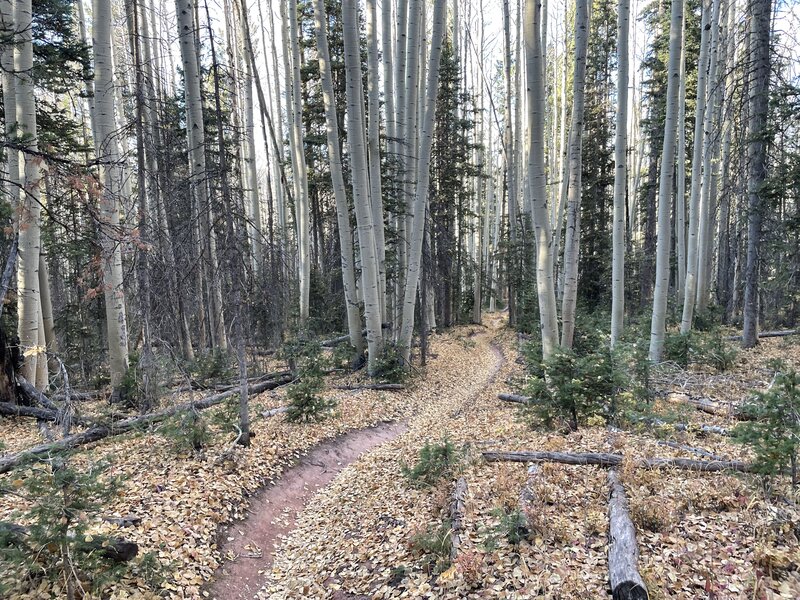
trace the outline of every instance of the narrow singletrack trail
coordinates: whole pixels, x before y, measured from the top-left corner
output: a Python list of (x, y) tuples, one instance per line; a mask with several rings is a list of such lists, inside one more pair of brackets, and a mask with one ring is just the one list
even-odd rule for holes
[[(475, 327), (467, 336), (437, 340), (436, 358), (430, 362), (423, 376), (415, 382), (414, 393), (424, 395), (428, 400), (419, 412), (408, 420), (407, 430), (393, 439), (367, 452), (345, 469), (326, 487), (320, 490), (298, 517), (296, 525), (276, 554), (264, 586), (257, 598), (366, 598), (391, 575), (391, 571), (397, 564), (378, 564), (372, 557), (388, 556), (406, 542), (405, 532), (416, 517), (403, 506), (394, 506), (394, 501), (404, 495), (425, 493), (409, 489), (401, 473), (404, 465), (412, 465), (424, 443), (440, 442), (446, 437), (459, 444), (468, 441), (450, 434), (454, 424), (470, 418), (477, 399), (494, 395), (493, 386), (506, 362), (501, 347), (494, 342), (495, 330), (502, 322), (491, 320), (488, 327)], [(348, 590), (348, 581), (353, 577), (363, 580), (365, 572), (374, 574), (373, 583), (354, 594)]]
[[(342, 578), (335, 570), (342, 568), (371, 568), (368, 559), (373, 544), (395, 544), (398, 540), (382, 534), (408, 521), (411, 515), (395, 514), (381, 508), (394, 497), (405, 492), (401, 474), (402, 464), (412, 464), (419, 448), (427, 442), (436, 442), (447, 436), (450, 423), (465, 418), (477, 398), (489, 392), (506, 362), (502, 350), (494, 341), (494, 334), (502, 324), (501, 319), (491, 319), (488, 327), (461, 328), (461, 335), (435, 336), (434, 353), (423, 373), (414, 380), (410, 394), (415, 395), (419, 409), (404, 423), (393, 423), (351, 432), (319, 445), (252, 500), (246, 519), (231, 526), (222, 537), (222, 554), (226, 558), (207, 590), (212, 598), (223, 600), (296, 597), (301, 598), (349, 598), (339, 589)], [(364, 556), (359, 565), (347, 564), (346, 556), (354, 550)]]

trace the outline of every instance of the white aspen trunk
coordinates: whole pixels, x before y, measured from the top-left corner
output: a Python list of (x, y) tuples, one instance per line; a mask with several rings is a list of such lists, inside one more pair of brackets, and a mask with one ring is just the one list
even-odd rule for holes
[(439, 69), (443, 43), (446, 0), (435, 0), (433, 18), (433, 26), (426, 87), (425, 112), (422, 128), (419, 159), (419, 177), (417, 181), (413, 213), (412, 235), (404, 297), (402, 325), (398, 342), (406, 365), (410, 366), (410, 356), (414, 322), (414, 311), (420, 274), (422, 247), (424, 232), (424, 221), (427, 207), (430, 176), (430, 163), (433, 140), (436, 101), (438, 92)]
[[(280, 3), (286, 21), (287, 19), (291, 48), (291, 80), (292, 102), (291, 120), (292, 160), (294, 180), (294, 191), (296, 222), (298, 241), (299, 284), (300, 298), (300, 329), (306, 329), (309, 313), (310, 277), (311, 266), (310, 255), (310, 231), (308, 186), (304, 136), (302, 118), (302, 102), (300, 68), (300, 55), (298, 25), (297, 0), (289, 0), (289, 14), (287, 18), (284, 3)], [(284, 52), (290, 51), (284, 47)]]
[[(558, 198), (558, 206), (555, 212), (553, 253), (555, 262), (557, 267), (561, 249), (562, 232), (564, 224), (564, 216), (568, 196), (569, 184), (567, 150), (567, 137), (569, 133), (569, 128), (567, 118), (567, 104), (568, 58), (568, 47), (567, 34), (565, 25), (564, 52), (564, 57), (562, 73), (561, 98), (561, 130), (559, 147), (560, 163), (559, 168), (560, 182)], [(563, 268), (557, 268), (558, 285), (558, 298), (563, 297)]]
[(32, 30), (31, 32), (32, 12), (30, 0), (17, 0), (14, 7), (15, 41), (14, 59), (16, 116), (18, 127), (17, 136), (25, 136), (24, 148), (19, 164), (22, 171), (18, 176), (22, 185), (19, 198), (17, 279), (18, 293), (18, 332), (20, 347), (24, 357), (24, 361), (21, 372), (25, 378), (37, 385), (37, 367), (41, 361), (46, 364), (46, 357), (41, 346), (39, 265), (40, 247), (40, 222), (43, 175), (42, 163), (39, 158), (29, 153), (38, 151), (37, 132), (34, 91), (31, 71), (33, 63)]
[[(2, 83), (4, 114), (4, 129), (6, 140), (13, 140), (16, 136), (17, 125), (16, 96), (16, 76), (14, 68), (14, 46), (11, 42), (14, 38), (16, 32), (14, 14), (14, 8), (12, 0), (0, 0), (0, 30), (6, 40), (0, 48), (0, 67), (2, 67)], [(6, 161), (4, 165), (4, 173), (8, 180), (4, 187), (10, 200), (13, 218), (16, 222), (17, 205), (20, 197), (20, 154), (18, 150), (9, 148), (6, 152)]]
[(710, 36), (710, 19), (711, 5), (704, 1), (703, 8), (701, 43), (698, 70), (697, 95), (693, 147), (691, 183), (689, 206), (689, 225), (687, 249), (687, 264), (681, 327), (681, 333), (686, 334), (691, 330), (697, 289), (697, 272), (698, 238), (700, 223), (700, 208), (702, 156), (704, 133), (704, 120), (706, 101), (707, 73)]
[(712, 174), (712, 162), (714, 150), (717, 146), (714, 133), (719, 85), (717, 72), (719, 37), (720, 0), (713, 0), (711, 24), (711, 39), (709, 51), (710, 56), (708, 77), (709, 87), (704, 117), (703, 162), (697, 243), (696, 309), (702, 312), (707, 306), (709, 289), (708, 278), (710, 271), (709, 264), (711, 257), (708, 251), (711, 220), (713, 215), (712, 196), (712, 187), (717, 183)]
[(420, 25), (423, 0), (409, 0), (408, 13), (408, 26), (407, 45), (405, 55), (406, 60), (405, 77), (405, 104), (404, 115), (405, 119), (404, 138), (405, 169), (403, 175), (405, 181), (404, 196), (406, 209), (405, 222), (405, 238), (407, 261), (407, 270), (410, 271), (410, 241), (414, 234), (411, 229), (413, 220), (415, 185), (417, 178), (419, 156), (417, 143), (418, 129), (419, 78), (420, 42)]
[[(274, 99), (275, 105), (275, 114), (277, 115), (278, 131), (280, 142), (277, 149), (279, 160), (274, 163), (274, 176), (276, 183), (281, 181), (280, 165), (285, 164), (284, 137), (282, 121), (283, 110), (281, 98), (282, 96), (280, 71), (278, 65), (278, 54), (275, 41), (276, 36), (273, 11), (270, 5), (270, 27), (272, 32), (271, 41), (273, 76), (272, 80), (275, 85)], [(276, 209), (278, 224), (279, 238), (287, 241), (286, 200), (287, 188), (282, 184), (276, 186), (277, 191), (276, 198)], [(278, 253), (281, 272), (285, 270), (283, 244), (279, 244)], [(267, 34), (263, 30), (264, 26), (263, 19), (261, 19), (262, 35)], [(285, 82), (289, 82), (288, 69), (286, 75)], [(284, 30), (284, 39), (286, 34)]]
[[(481, 243), (479, 273), (487, 272), (486, 281), (488, 290), (491, 290), (491, 273), (489, 252), (490, 240), (490, 223), (492, 212), (492, 205), (494, 201), (493, 168), (493, 156), (492, 152), (493, 146), (492, 132), (493, 130), (491, 117), (488, 119), (486, 172), (486, 197), (483, 210), (483, 218), (481, 238)], [(481, 309), (484, 303), (481, 298), (478, 302)]]
[(578, 275), (580, 240), (580, 220), (582, 185), (581, 181), (582, 163), (582, 141), (584, 122), (586, 63), (587, 54), (589, 21), (587, 0), (578, 0), (576, 4), (575, 27), (575, 57), (573, 81), (573, 100), (570, 130), (569, 183), (564, 259), (564, 291), (562, 301), (562, 329), (561, 346), (566, 349), (571, 349), (574, 335), (578, 284)]
[(396, 244), (397, 264), (397, 276), (394, 289), (394, 304), (393, 327), (395, 340), (399, 334), (402, 318), (402, 303), (404, 295), (408, 252), (408, 233), (406, 229), (406, 217), (404, 208), (406, 204), (404, 181), (407, 177), (405, 156), (408, 151), (406, 144), (407, 135), (406, 96), (407, 40), (409, 28), (408, 18), (409, 10), (409, 0), (398, 0), (395, 22), (396, 26), (395, 66), (394, 81), (396, 106), (395, 131), (395, 156), (397, 167), (396, 201), (399, 212), (394, 217), (397, 240)]
[[(382, 53), (383, 82), (386, 122), (385, 126), (386, 136), (386, 153), (392, 159), (397, 157), (396, 132), (396, 124), (395, 83), (393, 65), (393, 60), (395, 56), (393, 24), (393, 0), (383, 0), (381, 10), (382, 31), (381, 41)], [(394, 283), (388, 282), (386, 274), (385, 247), (386, 243), (384, 234), (383, 251), (383, 315), (384, 320), (394, 320), (394, 307), (398, 304), (396, 290), (396, 276)], [(393, 215), (389, 215), (386, 221), (390, 224), (396, 223)], [(389, 181), (388, 188), (394, 190), (394, 184)]]
[(617, 100), (615, 134), (615, 155), (614, 196), (612, 242), (612, 304), (610, 344), (612, 349), (622, 333), (624, 320), (624, 268), (625, 232), (625, 212), (627, 173), (627, 127), (628, 121), (629, 45), (628, 41), (630, 26), (630, 0), (618, 0), (617, 50), (618, 60), (617, 85)]
[(39, 276), (41, 313), (42, 317), (42, 323), (45, 340), (45, 344), (48, 352), (55, 354), (59, 354), (59, 348), (55, 332), (55, 325), (51, 298), (49, 280), (49, 270), (44, 255), (40, 253)]
[(495, 218), (492, 239), (490, 271), (494, 274), (490, 278), (490, 283), (494, 292), (491, 294), (489, 312), (495, 312), (496, 308), (496, 300), (500, 297), (501, 291), (499, 283), (500, 280), (499, 275), (500, 266), (498, 258), (498, 252), (500, 233), (500, 225), (503, 215), (502, 190), (495, 201)]
[(544, 82), (542, 70), (539, 3), (535, 0), (525, 0), (524, 36), (527, 68), (528, 124), (530, 135), (528, 142), (528, 174), (532, 195), (532, 216), (537, 248), (536, 265), (536, 273), (543, 351), (544, 358), (548, 358), (558, 345), (558, 326), (553, 272), (552, 235), (547, 206), (544, 166), (544, 111), (545, 105)]
[(368, 150), (369, 172), (370, 198), (374, 236), (378, 262), (380, 313), (382, 323), (386, 312), (386, 284), (384, 219), (381, 172), (380, 139), (379, 64), (376, 0), (366, 0), (366, 10), (368, 105)]
[[(244, 74), (242, 78), (244, 125), (243, 146), (245, 197), (245, 201), (250, 213), (251, 222), (249, 228), (256, 273), (261, 273), (264, 265), (263, 238), (262, 233), (261, 201), (258, 185), (258, 176), (256, 164), (255, 133), (253, 86), (253, 72), (254, 66), (249, 59), (248, 53), (244, 51)], [(240, 44), (244, 45), (244, 20), (248, 18), (246, 4), (242, 4), (239, 11)]]
[(504, 65), (506, 97), (505, 134), (505, 150), (504, 157), (506, 162), (507, 178), (508, 202), (509, 233), (512, 247), (516, 246), (517, 238), (518, 201), (517, 194), (514, 145), (512, 80), (511, 73), (511, 38), (509, 0), (503, 0), (504, 44), (505, 42)]
[(678, 107), (678, 99), (681, 49), (683, 42), (682, 38), (683, 4), (682, 0), (677, 0), (672, 3), (671, 14), (665, 127), (659, 186), (656, 258), (655, 286), (654, 290), (649, 359), (653, 362), (660, 362), (663, 353), (670, 267), (669, 267), (671, 230), (670, 225), (670, 215), (675, 157), (675, 148)]
[(358, 10), (355, 0), (343, 0), (342, 7), (343, 34), (346, 83), (348, 144), (351, 161), (353, 194), (357, 225), (362, 273), (362, 283), (367, 331), (368, 359), (368, 374), (373, 375), (383, 347), (380, 276), (374, 231), (368, 174), (367, 147), (365, 137), (364, 99), (360, 55)]
[(100, 222), (99, 229), (102, 257), (111, 384), (116, 393), (128, 366), (128, 341), (121, 250), (120, 210), (119, 199), (125, 188), (117, 137), (117, 124), (115, 118), (115, 104), (114, 67), (112, 55), (112, 17), (110, 0), (94, 0), (93, 19), (94, 81), (94, 125), (95, 150), (100, 164), (100, 179), (102, 187), (100, 195)]
[[(676, 249), (677, 271), (677, 285), (676, 294), (679, 299), (683, 298), (685, 291), (686, 269), (686, 234), (685, 179), (686, 147), (685, 116), (686, 84), (685, 69), (686, 53), (684, 44), (682, 50), (680, 68), (679, 106), (678, 125), (678, 140), (676, 154)], [(683, 23), (682, 39), (685, 39), (685, 19)]]
[(322, 89), (326, 120), (327, 146), (338, 222), (345, 301), (349, 335), (351, 344), (359, 355), (363, 354), (365, 348), (361, 322), (360, 309), (356, 294), (356, 288), (353, 245), (350, 221), (350, 214), (343, 175), (340, 151), (340, 144), (326, 27), (327, 19), (323, 0), (315, 0), (314, 6), (315, 26)]
[(207, 181), (205, 153), (205, 133), (198, 61), (199, 50), (196, 45), (195, 10), (195, 0), (175, 0), (180, 51), (185, 83), (185, 96), (187, 120), (187, 142), (189, 162), (190, 187), (195, 198), (205, 240), (200, 242), (204, 245), (202, 253), (207, 254), (206, 258), (209, 274), (207, 278), (210, 305), (211, 323), (211, 330), (214, 346), (224, 351), (228, 348), (222, 305), (221, 279), (218, 274), (218, 267), (216, 247), (216, 238), (213, 227), (214, 220)]

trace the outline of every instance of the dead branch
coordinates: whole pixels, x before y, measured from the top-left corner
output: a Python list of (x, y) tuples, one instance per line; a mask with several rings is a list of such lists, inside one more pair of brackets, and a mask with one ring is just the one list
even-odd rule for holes
[[(550, 462), (573, 465), (594, 465), (606, 467), (613, 467), (620, 466), (624, 459), (624, 455), (609, 453), (575, 453), (553, 452), (496, 452), (486, 451), (481, 453), (488, 462), (531, 462), (535, 463)], [(657, 457), (640, 459), (633, 462), (636, 467), (649, 469), (670, 468), (706, 472), (718, 472), (728, 470), (742, 472), (755, 472), (754, 467), (750, 464), (739, 461), (703, 461), (681, 458), (666, 458)]]

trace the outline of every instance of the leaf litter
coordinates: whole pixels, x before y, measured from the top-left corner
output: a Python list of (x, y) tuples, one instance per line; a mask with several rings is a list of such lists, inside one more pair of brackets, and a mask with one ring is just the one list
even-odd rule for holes
[[(279, 418), (254, 420), (252, 447), (235, 449), (220, 462), (234, 435), (220, 432), (202, 452), (177, 455), (168, 439), (156, 431), (111, 438), (77, 452), (76, 462), (112, 458), (112, 474), (124, 476), (125, 484), (107, 514), (143, 516), (140, 526), (122, 529), (110, 523), (98, 523), (97, 530), (125, 537), (139, 544), (141, 552), (155, 551), (172, 572), (160, 590), (148, 589), (142, 579), (132, 575), (111, 590), (109, 598), (210, 598), (203, 586), (225, 559), (216, 540), (225, 527), (246, 515), (248, 498), (280, 475), (311, 447), (345, 432), (389, 421), (407, 420), (409, 430), (355, 460), (311, 499), (277, 549), (270, 569), (256, 557), (264, 548), (253, 549), (251, 561), (265, 580), (257, 598), (607, 598), (607, 485), (602, 468), (545, 464), (530, 478), (523, 464), (487, 464), (478, 458), (480, 450), (550, 450), (624, 453), (629, 462), (644, 456), (697, 456), (659, 444), (656, 435), (733, 459), (748, 459), (747, 452), (727, 438), (670, 430), (626, 432), (591, 426), (569, 434), (531, 430), (514, 407), (496, 400), (496, 393), (510, 391), (507, 381), (522, 377), (516, 338), (499, 315), (488, 315), (483, 326), (464, 326), (430, 338), (434, 357), (408, 390), (396, 392), (330, 390), (325, 393), (340, 400), (334, 417), (321, 423), (293, 427)], [(753, 476), (625, 469), (621, 469), (639, 541), (639, 565), (652, 599), (770, 599), (800, 597), (800, 512), (786, 482), (773, 482), (773, 494), (791, 501), (766, 501), (758, 479)], [(447, 514), (450, 480), (432, 489), (411, 487), (402, 475), (402, 466), (414, 463), (424, 443), (438, 443), (446, 437), (466, 453), (458, 472), (469, 482), (462, 554), (451, 567), (438, 574), (408, 543), (414, 534), (441, 523)], [(797, 342), (771, 338), (740, 357), (732, 371), (721, 376), (696, 370), (666, 373), (658, 382), (662, 392), (687, 392), (734, 404), (769, 382), (769, 364), (778, 358), (800, 368)], [(528, 513), (529, 535), (516, 546), (497, 533), (503, 511), (515, 508), (525, 485), (531, 490), (534, 503)], [(20, 419), (2, 419), (0, 431), (8, 452), (40, 442), (35, 424)], [(283, 404), (284, 390), (278, 389), (251, 399), (253, 415)], [(682, 416), (686, 421), (732, 427), (733, 418), (686, 410)], [(0, 520), (14, 508), (13, 498), (0, 497)], [(20, 599), (52, 597), (37, 591), (15, 596)]]

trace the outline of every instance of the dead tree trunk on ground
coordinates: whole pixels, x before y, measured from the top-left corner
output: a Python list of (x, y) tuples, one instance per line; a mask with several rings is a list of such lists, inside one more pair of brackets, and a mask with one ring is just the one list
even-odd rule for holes
[(638, 571), (637, 564), (639, 554), (637, 545), (635, 528), (631, 520), (627, 500), (624, 489), (618, 478), (616, 471), (612, 469), (608, 474), (608, 479), (610, 490), (608, 514), (609, 524), (609, 534), (608, 557), (609, 577), (613, 600), (648, 600), (648, 594), (645, 584)]

